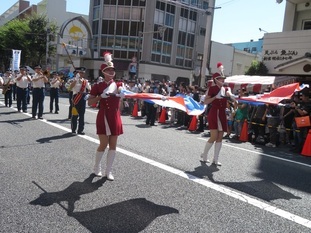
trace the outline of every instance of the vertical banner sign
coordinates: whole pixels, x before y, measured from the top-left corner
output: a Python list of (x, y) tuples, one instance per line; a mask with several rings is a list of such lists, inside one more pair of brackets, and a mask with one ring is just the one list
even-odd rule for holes
[(21, 50), (13, 50), (13, 55), (12, 68), (13, 72), (15, 70), (19, 70), (20, 64), (21, 54)]

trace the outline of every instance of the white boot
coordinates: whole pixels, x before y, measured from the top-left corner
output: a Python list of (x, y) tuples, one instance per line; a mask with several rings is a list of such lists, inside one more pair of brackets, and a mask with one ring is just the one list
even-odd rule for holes
[(103, 158), (104, 151), (96, 151), (95, 161), (94, 170), (94, 174), (97, 176), (102, 176), (101, 162), (102, 156)]
[(113, 181), (114, 179), (114, 178), (111, 171), (112, 170), (112, 166), (115, 158), (116, 152), (115, 150), (109, 150), (107, 156), (106, 172), (105, 176), (107, 177), (107, 180)]
[(208, 157), (208, 153), (210, 149), (214, 143), (206, 142), (205, 149), (204, 147), (204, 152), (202, 153), (200, 157), (201, 157), (201, 161), (205, 163), (209, 163), (210, 161), (206, 158)]
[(217, 166), (221, 166), (221, 163), (219, 162), (218, 161), (220, 150), (222, 146), (222, 142), (216, 142), (215, 145), (214, 151), (214, 155), (213, 162), (211, 162)]

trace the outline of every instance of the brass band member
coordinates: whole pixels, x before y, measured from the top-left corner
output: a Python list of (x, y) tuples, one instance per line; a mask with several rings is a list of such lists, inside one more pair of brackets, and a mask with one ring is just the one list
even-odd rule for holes
[(45, 83), (49, 82), (48, 81), (47, 75), (43, 73), (40, 65), (39, 65), (35, 67), (34, 66), (35, 74), (32, 79), (32, 84), (33, 88), (32, 92), (33, 96), (32, 113), (32, 118), (36, 120), (37, 110), (39, 107), (38, 115), (38, 119), (43, 119), (43, 115), (44, 105), (43, 106), (45, 95)]
[(12, 107), (12, 93), (13, 81), (13, 77), (11, 69), (8, 69), (4, 75), (3, 80), (3, 92), (5, 100), (5, 106), (8, 107)]
[[(77, 73), (75, 77), (73, 82), (71, 83), (70, 87), (73, 92), (73, 96), (72, 100), (73, 108), (78, 113), (76, 114), (72, 114), (71, 121), (71, 129), (73, 134), (75, 134), (78, 127), (78, 134), (82, 135), (86, 134), (84, 132), (84, 118), (86, 106), (86, 102), (87, 90), (91, 91), (91, 87), (87, 79), (84, 78), (85, 73), (86, 69), (85, 67), (80, 67), (76, 69)], [(78, 123), (78, 118), (79, 120), (79, 126)]]
[(59, 89), (62, 84), (63, 80), (62, 80), (60, 75), (58, 72), (54, 72), (53, 75), (53, 77), (50, 83), (51, 86), (50, 91), (50, 113), (54, 112), (53, 111), (53, 104), (55, 100), (55, 114), (58, 114), (59, 108)]
[(22, 67), (22, 66), (18, 69), (20, 69), (20, 74), (17, 76), (15, 82), (16, 80), (17, 90), (17, 108), (20, 113), (22, 109), (26, 114), (27, 110), (27, 98), (29, 90), (28, 85), (32, 82), (31, 77), (27, 72), (27, 67)]

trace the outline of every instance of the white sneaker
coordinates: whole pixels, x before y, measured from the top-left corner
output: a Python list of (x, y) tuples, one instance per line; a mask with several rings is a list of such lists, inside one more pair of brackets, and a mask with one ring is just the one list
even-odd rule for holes
[(212, 164), (217, 166), (221, 166), (222, 164), (219, 162), (213, 161)]
[(270, 142), (266, 144), (265, 145), (265, 146), (270, 147), (271, 147), (275, 148), (276, 146), (276, 145)]
[(209, 163), (211, 162), (207, 159), (208, 160), (204, 160), (204, 155), (202, 154), (200, 155), (201, 159), (200, 161), (204, 163)]
[(114, 177), (110, 171), (106, 176), (107, 180), (113, 181), (114, 179)]

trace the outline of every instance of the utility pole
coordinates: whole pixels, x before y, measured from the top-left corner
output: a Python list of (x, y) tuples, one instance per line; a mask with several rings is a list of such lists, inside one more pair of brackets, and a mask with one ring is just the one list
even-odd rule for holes
[(47, 28), (46, 35), (46, 70), (48, 69), (49, 59), (49, 38), (51, 30), (50, 28)]
[(209, 3), (209, 7), (207, 8), (211, 9), (211, 12), (207, 11), (205, 12), (207, 16), (206, 23), (206, 27), (205, 36), (203, 53), (203, 57), (202, 61), (200, 83), (199, 81), (200, 86), (204, 86), (205, 84), (206, 72), (206, 68), (208, 68), (209, 73), (210, 71), (210, 64), (211, 45), (211, 37), (213, 21), (212, 13), (213, 14), (215, 9), (220, 9), (220, 7), (215, 7), (215, 0), (210, 0)]

